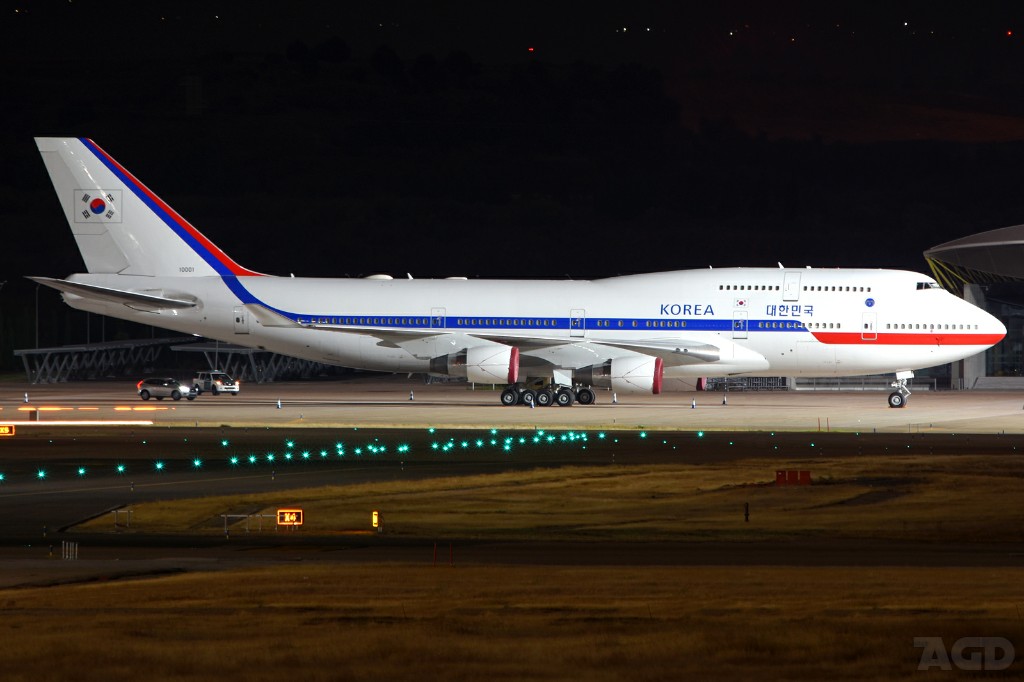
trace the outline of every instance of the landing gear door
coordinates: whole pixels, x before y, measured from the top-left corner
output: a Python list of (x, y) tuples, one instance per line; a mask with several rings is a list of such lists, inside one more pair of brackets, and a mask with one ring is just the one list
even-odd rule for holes
[(877, 314), (873, 312), (866, 312), (862, 314), (862, 340), (869, 341), (873, 341), (877, 340), (876, 320)]
[(795, 301), (799, 300), (801, 272), (787, 272), (784, 274), (783, 297), (783, 301)]
[(570, 312), (569, 325), (570, 333), (570, 337), (577, 338), (581, 338), (585, 336), (585, 309), (572, 309)]
[(234, 328), (234, 334), (249, 334), (249, 319), (248, 312), (243, 306), (237, 306), (233, 308)]

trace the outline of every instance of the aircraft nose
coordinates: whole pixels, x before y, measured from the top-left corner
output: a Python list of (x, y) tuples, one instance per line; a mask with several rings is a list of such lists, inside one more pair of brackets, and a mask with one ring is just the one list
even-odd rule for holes
[(1007, 333), (1006, 326), (997, 318), (989, 313), (985, 312), (987, 318), (985, 326), (989, 333), (993, 335), (992, 346), (1004, 339)]
[(1000, 341), (1005, 337), (1007, 333), (1007, 329), (1005, 325), (999, 320), (993, 316), (992, 318), (995, 324), (996, 328), (996, 332), (999, 336)]

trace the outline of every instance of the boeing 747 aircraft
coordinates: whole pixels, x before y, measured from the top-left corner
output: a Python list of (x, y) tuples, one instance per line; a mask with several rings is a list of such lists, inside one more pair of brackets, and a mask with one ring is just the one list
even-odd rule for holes
[(903, 408), (910, 393), (905, 384), (916, 369), (952, 362), (983, 351), (1005, 337), (1006, 329), (995, 317), (941, 289), (931, 277), (911, 272), (871, 269), (730, 268), (674, 271), (585, 281), (422, 280), (389, 278), (338, 279), (267, 276), (239, 265), (89, 138), (39, 138), (35, 139), (88, 271), (62, 279), (30, 278), (61, 291), (68, 306), (82, 310), (335, 365), (381, 371), (427, 373), (503, 385), (501, 404), (569, 405), (594, 403), (596, 388), (659, 394), (666, 378), (718, 376), (838, 376), (896, 373), (888, 405)]

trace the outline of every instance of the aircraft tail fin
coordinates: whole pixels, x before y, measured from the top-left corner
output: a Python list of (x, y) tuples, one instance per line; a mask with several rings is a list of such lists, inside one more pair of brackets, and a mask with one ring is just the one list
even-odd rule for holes
[(244, 276), (261, 274), (241, 267), (90, 139), (84, 138), (34, 138), (86, 265), (87, 272), (158, 276)]

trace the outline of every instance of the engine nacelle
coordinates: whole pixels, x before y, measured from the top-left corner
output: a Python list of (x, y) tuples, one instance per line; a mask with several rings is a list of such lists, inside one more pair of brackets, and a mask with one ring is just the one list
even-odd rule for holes
[(519, 368), (519, 348), (500, 345), (483, 345), (471, 347), (449, 355), (433, 358), (430, 362), (430, 373), (449, 376), (464, 377), (474, 383), (505, 383), (512, 384), (518, 382)]
[(661, 358), (641, 355), (610, 359), (601, 364), (579, 369), (574, 372), (574, 380), (581, 383), (625, 393), (636, 392), (648, 392), (660, 395), (662, 388), (664, 366)]

